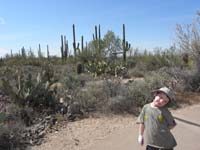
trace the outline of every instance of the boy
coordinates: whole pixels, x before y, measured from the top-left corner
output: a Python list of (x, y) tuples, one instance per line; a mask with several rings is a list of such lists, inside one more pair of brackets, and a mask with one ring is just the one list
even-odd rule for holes
[[(144, 145), (144, 140), (146, 144), (146, 150), (173, 150), (173, 149), (177, 144), (175, 139), (171, 133), (170, 130), (176, 126), (176, 123), (173, 117), (168, 109), (168, 106), (174, 102), (173, 95), (172, 91), (169, 88), (165, 87), (160, 88), (160, 89), (153, 91), (154, 97), (153, 101), (151, 103), (144, 105), (144, 106), (137, 120), (137, 124), (139, 124), (139, 134), (138, 141), (140, 145)], [(145, 140), (143, 135), (145, 130)]]

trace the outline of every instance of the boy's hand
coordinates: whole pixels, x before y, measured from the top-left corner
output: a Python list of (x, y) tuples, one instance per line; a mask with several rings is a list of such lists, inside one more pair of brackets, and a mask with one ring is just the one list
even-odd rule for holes
[(141, 145), (145, 144), (144, 143), (144, 139), (142, 135), (139, 135), (138, 138), (138, 143)]
[(175, 120), (173, 120), (173, 125), (169, 126), (169, 129), (173, 129), (177, 124)]

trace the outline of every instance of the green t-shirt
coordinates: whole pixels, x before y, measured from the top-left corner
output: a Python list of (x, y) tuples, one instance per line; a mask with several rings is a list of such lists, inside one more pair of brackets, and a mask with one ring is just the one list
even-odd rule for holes
[(0, 137), (4, 132), (5, 134), (5, 129), (4, 128), (3, 123), (6, 117), (5, 113), (1, 112), (0, 113)]
[(6, 116), (5, 113), (1, 112), (0, 113), (0, 124), (4, 121)]
[(175, 125), (174, 119), (167, 107), (163, 107), (157, 108), (151, 107), (151, 105), (149, 104), (145, 104), (137, 120), (137, 123), (143, 123), (145, 127), (145, 140), (146, 144), (160, 148), (164, 148), (169, 149), (175, 147), (177, 144), (175, 139), (173, 135), (171, 134), (170, 129), (169, 127)]

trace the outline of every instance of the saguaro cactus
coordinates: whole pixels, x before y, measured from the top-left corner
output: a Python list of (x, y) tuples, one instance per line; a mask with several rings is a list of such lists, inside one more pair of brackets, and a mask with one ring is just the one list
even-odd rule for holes
[(95, 40), (98, 40), (97, 27), (95, 24)]
[(49, 50), (49, 46), (47, 44), (47, 56), (48, 60), (50, 57)]
[(11, 52), (10, 57), (13, 57), (13, 53), (11, 48)]
[(101, 54), (101, 48), (100, 44), (101, 40), (101, 34), (100, 23), (97, 29), (97, 27), (95, 24), (95, 34), (93, 34), (93, 40), (95, 41), (95, 45), (98, 51), (99, 57)]
[(64, 36), (64, 42), (65, 48), (64, 53), (65, 61), (67, 59), (68, 55), (69, 48), (68, 45), (68, 41), (66, 40), (66, 36)]
[(87, 52), (88, 48), (88, 43), (86, 41), (86, 45), (85, 49)]
[(99, 34), (99, 41), (101, 38), (101, 34), (100, 23), (99, 26), (98, 30)]
[(43, 58), (43, 55), (41, 49), (41, 45), (39, 43), (38, 54), (38, 58)]
[(98, 44), (99, 54), (101, 54), (101, 34), (100, 23), (98, 29), (98, 35), (99, 33), (98, 37), (99, 35), (98, 40)]
[(129, 44), (127, 40), (126, 42), (125, 31), (125, 26), (123, 23), (123, 39), (122, 43), (123, 49), (123, 59), (125, 63), (126, 61), (126, 52), (130, 49), (131, 45), (130, 42)]
[(39, 43), (39, 47), (38, 50), (41, 51), (41, 45)]
[(21, 50), (21, 54), (23, 58), (26, 58), (26, 51), (24, 47), (22, 47)]
[(75, 58), (77, 54), (77, 49), (79, 54), (80, 54), (80, 47), (79, 49), (80, 43), (79, 44), (78, 42), (76, 46), (76, 42), (75, 29), (75, 25), (73, 23), (73, 42), (74, 54)]
[(63, 35), (61, 35), (61, 58), (63, 61), (64, 57), (64, 42)]
[(82, 53), (84, 49), (84, 38), (85, 37), (81, 36), (81, 49)]
[(75, 25), (73, 23), (73, 42), (74, 54), (75, 58), (76, 56), (76, 43), (75, 30)]

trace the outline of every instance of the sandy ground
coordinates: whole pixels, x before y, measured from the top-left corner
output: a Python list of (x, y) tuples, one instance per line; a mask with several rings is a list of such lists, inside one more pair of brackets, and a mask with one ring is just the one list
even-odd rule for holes
[[(39, 146), (35, 146), (32, 150), (95, 150), (141, 150), (145, 148), (138, 145), (137, 141), (138, 131), (138, 127), (135, 123), (136, 118), (133, 116), (127, 115), (129, 116), (107, 116), (96, 118), (90, 118), (79, 121), (68, 123), (65, 128), (55, 133), (49, 134), (46, 139), (45, 143)], [(200, 136), (200, 106), (199, 104), (177, 110), (172, 112), (176, 118), (178, 124), (176, 128), (172, 130), (172, 132), (176, 139), (178, 144), (174, 150), (200, 150), (200, 144), (199, 140)]]

